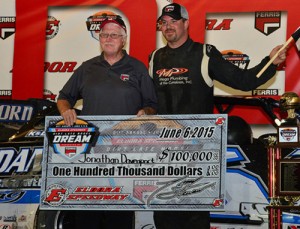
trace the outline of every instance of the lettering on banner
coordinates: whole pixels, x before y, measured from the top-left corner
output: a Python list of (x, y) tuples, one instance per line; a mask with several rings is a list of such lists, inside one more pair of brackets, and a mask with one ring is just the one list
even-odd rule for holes
[(0, 173), (10, 174), (13, 173), (22, 173), (27, 172), (32, 168), (33, 164), (37, 164), (36, 165), (40, 164), (41, 157), (43, 149), (39, 147), (33, 149), (25, 147), (20, 149), (18, 152), (16, 149), (12, 148), (0, 148)]
[(33, 108), (32, 106), (24, 105), (20, 105), (4, 104), (0, 104), (0, 121), (3, 122), (24, 122), (28, 121), (32, 118), (33, 112)]
[(216, 19), (206, 19), (206, 30), (230, 30), (231, 26), (231, 24), (233, 21), (233, 19), (224, 19), (220, 22)]

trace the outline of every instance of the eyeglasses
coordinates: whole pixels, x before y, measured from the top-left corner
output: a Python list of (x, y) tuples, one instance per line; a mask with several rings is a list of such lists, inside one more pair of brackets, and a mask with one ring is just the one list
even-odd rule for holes
[(105, 33), (101, 33), (99, 34), (100, 38), (108, 38), (109, 37), (113, 39), (116, 39), (123, 36), (123, 35), (113, 33), (111, 34)]
[(173, 19), (169, 21), (161, 20), (160, 22), (161, 26), (167, 26), (168, 25), (172, 26), (172, 25), (176, 24), (177, 21), (180, 21), (178, 20)]

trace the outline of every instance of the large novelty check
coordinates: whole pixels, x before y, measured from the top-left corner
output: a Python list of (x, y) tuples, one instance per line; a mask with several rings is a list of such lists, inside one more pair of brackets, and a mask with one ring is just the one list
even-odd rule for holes
[(219, 211), (224, 209), (225, 179), (226, 162), (225, 157), (227, 138), (227, 114), (218, 114), (216, 115), (181, 115), (147, 116), (140, 117), (132, 116), (81, 116), (73, 126), (66, 126), (59, 116), (46, 117), (46, 133), (42, 166), (42, 174), (41, 209), (73, 209), (138, 210), (200, 210)]

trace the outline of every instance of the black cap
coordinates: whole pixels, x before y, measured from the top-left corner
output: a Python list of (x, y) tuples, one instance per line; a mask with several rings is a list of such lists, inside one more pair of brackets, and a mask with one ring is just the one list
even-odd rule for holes
[(118, 16), (111, 16), (106, 18), (100, 25), (100, 29), (101, 29), (108, 23), (114, 23), (118, 25), (126, 31), (124, 32), (127, 32), (125, 23), (124, 22), (121, 17), (122, 16), (116, 15)]
[(162, 13), (158, 20), (161, 20), (162, 17), (166, 15), (171, 17), (176, 20), (183, 19), (181, 18), (188, 19), (189, 19), (189, 16), (187, 11), (185, 7), (176, 3), (172, 3), (172, 4), (167, 5), (162, 9)]

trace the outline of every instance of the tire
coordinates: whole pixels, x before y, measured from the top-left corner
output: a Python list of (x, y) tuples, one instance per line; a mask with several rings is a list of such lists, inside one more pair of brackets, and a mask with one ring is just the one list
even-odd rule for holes
[(73, 228), (71, 217), (71, 215), (69, 211), (63, 211), (43, 210), (38, 210), (36, 218), (35, 229), (66, 229)]
[(64, 211), (44, 210), (38, 210), (37, 212), (34, 229), (62, 229), (91, 228), (95, 228), (99, 229), (103, 228), (102, 223), (101, 217), (101, 213), (96, 211), (68, 210)]

